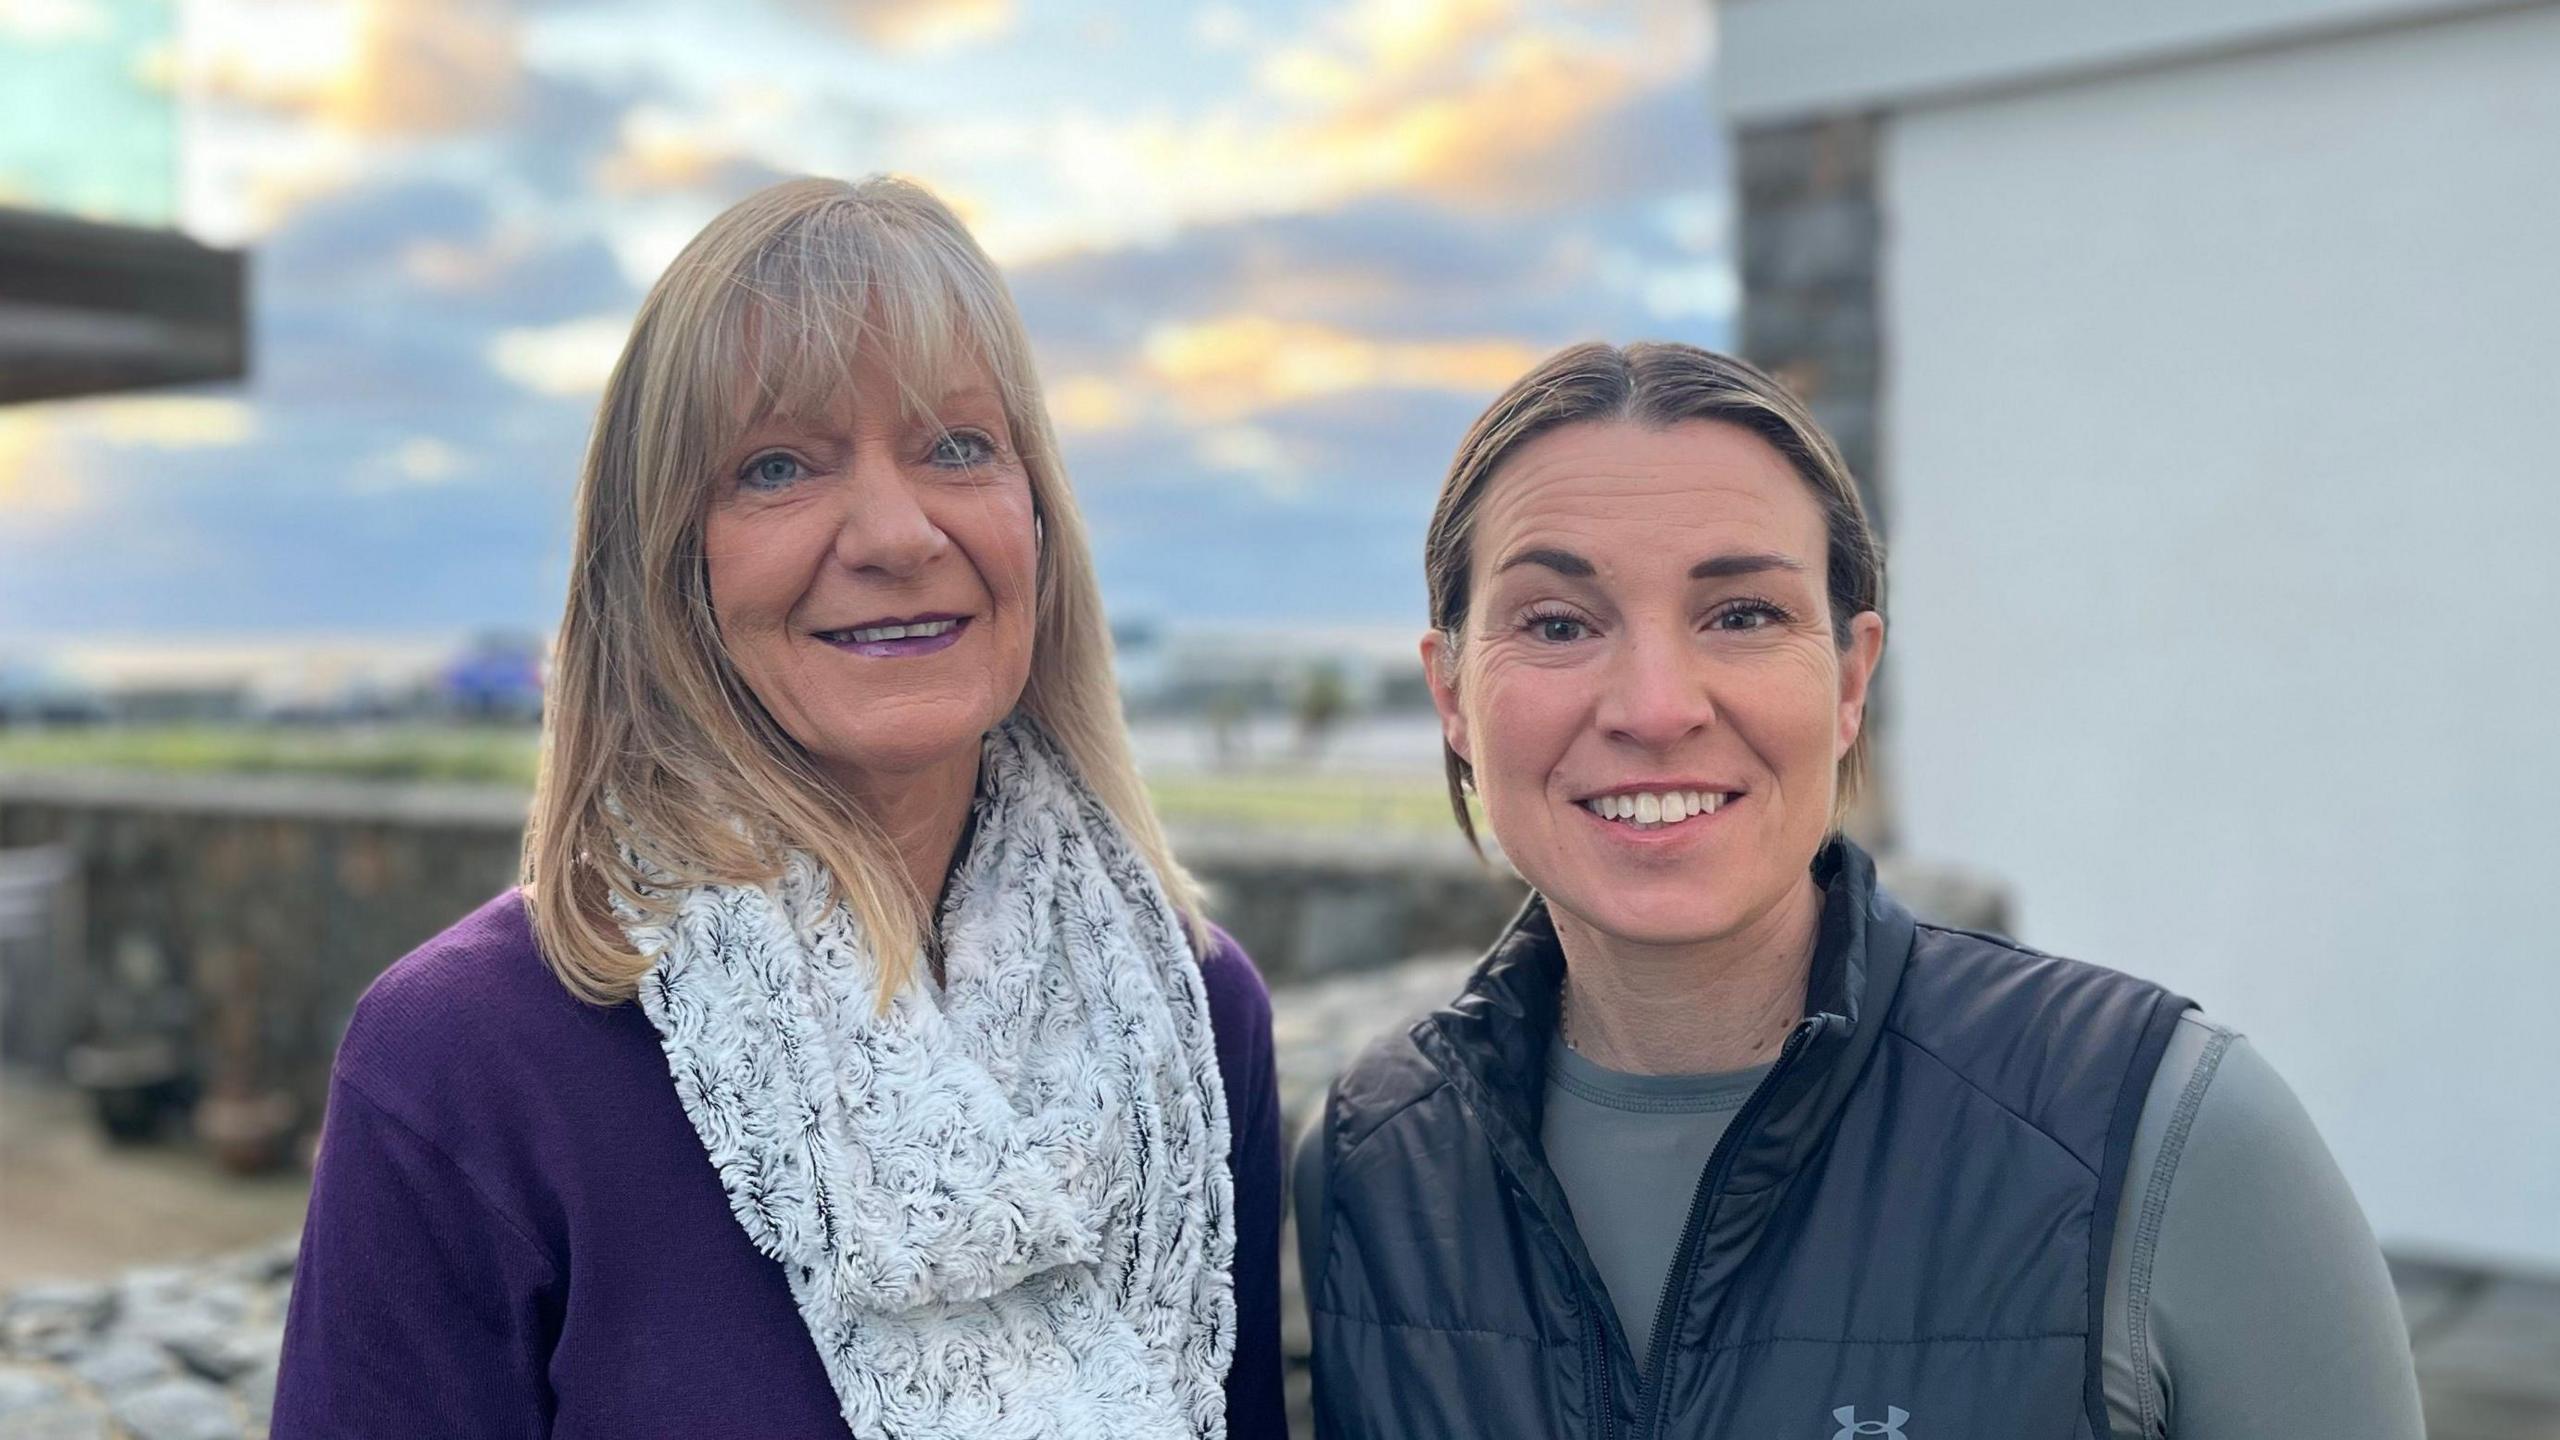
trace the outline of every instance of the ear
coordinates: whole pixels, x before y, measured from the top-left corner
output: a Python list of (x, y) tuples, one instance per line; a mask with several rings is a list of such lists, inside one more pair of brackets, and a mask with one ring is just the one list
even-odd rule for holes
[(1863, 729), (1863, 719), (1872, 677), (1884, 651), (1885, 629), (1883, 617), (1871, 609), (1853, 618), (1849, 643), (1840, 653), (1840, 686), (1835, 761), (1846, 755)]
[(1446, 635), (1435, 629), (1425, 632), (1420, 641), (1420, 654), (1434, 706), (1439, 716), (1445, 741), (1449, 748), (1470, 765), (1474, 763), (1466, 721), (1456, 690), (1456, 651)]

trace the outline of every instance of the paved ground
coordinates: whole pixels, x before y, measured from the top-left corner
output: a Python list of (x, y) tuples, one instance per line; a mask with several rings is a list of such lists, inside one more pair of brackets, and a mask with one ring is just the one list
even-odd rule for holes
[(181, 1261), (256, 1245), (299, 1231), (308, 1184), (295, 1176), (244, 1182), (221, 1174), (198, 1151), (164, 1146), (121, 1148), (104, 1143), (78, 1095), (0, 1078), (0, 1295), (45, 1279), (104, 1277), (133, 1267)]
[(2395, 1257), (2392, 1267), (2412, 1333), (2431, 1440), (2560, 1440), (2560, 1276), (2523, 1276), (2475, 1265)]

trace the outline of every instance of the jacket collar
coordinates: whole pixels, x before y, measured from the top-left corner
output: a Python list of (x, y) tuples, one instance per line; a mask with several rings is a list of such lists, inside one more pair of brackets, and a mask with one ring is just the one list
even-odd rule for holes
[[(1825, 891), (1797, 1054), (1765, 1082), (1773, 1087), (1738, 1146), (1725, 1188), (1728, 1197), (1765, 1192), (1792, 1173), (1818, 1148), (1877, 1045), (1915, 935), (1912, 916), (1877, 887), (1873, 861), (1857, 845), (1836, 838), (1817, 855), (1812, 870)], [(1416, 1025), (1415, 1042), (1452, 1083), (1534, 1206), (1567, 1241), (1579, 1265), (1589, 1261), (1569, 1221), (1570, 1210), (1538, 1141), (1549, 1047), (1555, 1038), (1564, 961), (1547, 903), (1534, 893), (1487, 953), (1456, 1000)], [(1747, 1225), (1754, 1206), (1729, 1207), (1725, 1220)]]

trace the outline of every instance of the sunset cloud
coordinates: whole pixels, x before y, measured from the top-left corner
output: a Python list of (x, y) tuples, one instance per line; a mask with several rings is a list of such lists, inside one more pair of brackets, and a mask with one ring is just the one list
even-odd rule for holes
[(196, 99), (291, 114), (359, 136), (402, 136), (442, 133), (492, 124), (508, 115), (522, 80), (514, 18), (494, 0), (202, 0), (191, 8), (185, 63)]
[(0, 36), (13, 42), (34, 45), (60, 44), (101, 38), (111, 32), (113, 24), (99, 0), (0, 0)]
[(1186, 226), (1328, 210), (1382, 194), (1427, 199), (1489, 217), (1528, 213), (1564, 197), (1589, 203), (1654, 182), (1668, 155), (1710, 144), (1714, 125), (1701, 82), (1710, 41), (1704, 17), (1685, 6), (1650, 8), (1622, 25), (1536, 28), (1523, 25), (1518, 0), (1367, 0), (1325, 18), (1256, 65), (1250, 91), (1202, 110), (1144, 109), (1132, 115), (1072, 110), (1024, 140), (1050, 203), (1016, 208), (988, 238), (991, 253), (1010, 264), (1080, 247), (1152, 242)]
[(497, 334), (488, 350), (489, 363), (499, 374), (539, 394), (560, 397), (589, 397), (600, 393), (630, 332), (632, 323), (627, 315), (591, 316), (550, 326), (510, 329)]
[(1047, 387), (1046, 400), (1052, 421), (1061, 431), (1088, 433), (1120, 429), (1137, 419), (1140, 405), (1128, 386), (1103, 376), (1088, 375), (1068, 376)]
[(1264, 410), (1337, 393), (1378, 389), (1435, 390), (1488, 397), (1534, 362), (1542, 352), (1531, 343), (1505, 338), (1446, 340), (1385, 339), (1259, 315), (1237, 315), (1203, 322), (1165, 326), (1148, 335), (1141, 351), (1145, 375), (1165, 388), (1191, 418), (1223, 423)]
[(1308, 35), (1271, 53), (1258, 67), (1256, 79), (1266, 91), (1293, 100), (1333, 108), (1370, 103), (1395, 93), (1409, 93), (1418, 81), (1427, 81), (1465, 64), (1476, 46), (1516, 25), (1520, 19), (1518, 0), (1360, 0), (1319, 16)]
[(990, 41), (1007, 33), (1016, 18), (1014, 0), (838, 0), (838, 8), (863, 38), (895, 51), (937, 51)]
[(123, 477), (118, 451), (194, 451), (241, 446), (255, 439), (259, 429), (256, 411), (234, 398), (170, 395), (87, 400), (46, 406), (0, 409), (0, 518), (14, 537), (32, 541), (56, 533), (70, 521), (92, 511), (102, 484)]
[(77, 470), (57, 441), (55, 426), (29, 409), (0, 410), (0, 516), (12, 531), (33, 534), (81, 508), (83, 492), (78, 482)]
[(252, 439), (259, 429), (256, 410), (237, 398), (205, 396), (147, 396), (94, 401), (75, 409), (69, 427), (111, 444), (156, 449), (192, 449), (239, 445)]
[[(619, 0), (611, 6), (482, 0), (185, 0), (185, 42), (154, 61), (186, 118), (178, 224), (252, 256), (255, 353), (248, 378), (226, 390), (0, 412), (0, 616), (37, 630), (161, 624), (173, 612), (206, 627), (538, 624), (556, 611), (572, 488), (602, 386), (643, 291), (712, 215), (780, 174), (898, 171), (928, 182), (980, 236), (1019, 301), (1114, 607), (1178, 601), (1199, 616), (1405, 617), (1420, 604), (1412, 557), (1452, 446), (1487, 399), (1556, 345), (1588, 337), (1728, 340), (1733, 291), (1702, 7), (1635, 0), (1135, 0), (1106, 8), (1013, 0)], [(120, 9), (99, 0), (0, 0), (0, 28), (73, 34)]]

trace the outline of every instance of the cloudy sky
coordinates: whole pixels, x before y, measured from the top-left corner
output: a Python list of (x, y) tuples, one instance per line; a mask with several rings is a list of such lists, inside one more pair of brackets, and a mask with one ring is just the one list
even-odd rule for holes
[[(416, 633), (552, 623), (564, 580), (569, 494), (598, 389), (644, 288), (688, 236), (729, 202), (782, 175), (897, 170), (951, 199), (1006, 271), (1025, 313), (1116, 612), (1174, 621), (1404, 625), (1420, 616), (1419, 541), (1435, 487), (1463, 426), (1503, 383), (1555, 345), (1581, 338), (1727, 340), (1732, 303), (1722, 148), (1710, 118), (1705, 0), (1261, 0), (1248, 6), (1069, 0), (613, 0), (182, 0), (177, 41), (143, 58), (144, 83), (169, 86), (183, 115), (174, 210), (187, 230), (253, 254), (254, 376), (237, 387), (0, 410), (0, 637), (77, 639), (307, 631)], [(0, 41), (20, 67), (96, 35), (142, 0), (0, 0)]]

